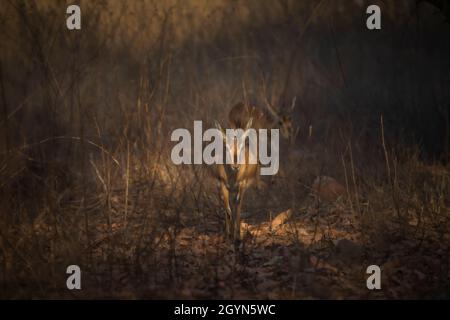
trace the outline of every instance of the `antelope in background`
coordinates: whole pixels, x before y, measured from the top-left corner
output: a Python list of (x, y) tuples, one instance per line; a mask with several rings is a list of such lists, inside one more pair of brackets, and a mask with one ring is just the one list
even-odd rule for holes
[[(245, 136), (247, 136), (250, 129), (279, 129), (282, 137), (292, 143), (298, 133), (298, 129), (294, 131), (291, 114), (294, 108), (296, 99), (294, 98), (290, 107), (284, 112), (278, 110), (273, 107), (266, 101), (268, 114), (259, 108), (241, 102), (232, 107), (228, 114), (228, 120), (229, 126), (233, 129), (240, 129), (245, 130), (239, 142), (236, 138), (231, 142), (227, 141), (225, 131), (216, 120), (216, 126), (222, 133), (223, 138), (231, 157), (235, 159), (231, 165), (225, 164), (218, 164), (215, 173), (219, 183), (219, 194), (225, 209), (225, 232), (227, 237), (232, 240), (237, 245), (240, 241), (241, 211), (245, 192), (253, 185), (259, 183), (260, 169), (259, 158), (256, 164), (251, 164), (249, 161), (251, 151), (246, 144)], [(239, 164), (237, 160), (238, 153), (245, 148), (244, 163)], [(257, 158), (257, 155), (251, 155)]]

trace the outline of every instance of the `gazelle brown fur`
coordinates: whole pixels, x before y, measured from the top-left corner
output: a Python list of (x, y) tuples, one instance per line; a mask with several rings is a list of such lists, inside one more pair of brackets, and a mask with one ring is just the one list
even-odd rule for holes
[[(255, 164), (249, 163), (250, 151), (248, 147), (245, 147), (245, 162), (239, 165), (236, 160), (233, 165), (223, 164), (217, 165), (217, 169), (216, 176), (219, 182), (219, 193), (225, 209), (225, 231), (227, 236), (237, 244), (240, 240), (241, 212), (244, 197), (246, 190), (259, 181), (260, 171), (259, 161)], [(241, 103), (236, 104), (229, 112), (228, 117), (229, 126), (233, 129), (243, 129), (245, 137), (249, 129), (280, 129), (282, 137), (291, 141), (295, 136), (291, 119), (291, 113), (295, 105), (295, 97), (288, 113), (281, 113), (267, 103), (268, 114), (259, 108)], [(241, 147), (235, 139), (228, 147), (233, 158), (236, 158), (238, 151)], [(225, 132), (217, 121), (216, 126), (222, 133), (224, 141), (226, 137)]]

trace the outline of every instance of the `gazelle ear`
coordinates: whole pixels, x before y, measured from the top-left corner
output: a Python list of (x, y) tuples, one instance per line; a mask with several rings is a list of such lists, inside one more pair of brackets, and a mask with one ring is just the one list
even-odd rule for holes
[(215, 121), (215, 127), (220, 131), (223, 138), (224, 139), (226, 139), (226, 135), (225, 130), (221, 127), (220, 123), (216, 120)]
[(245, 131), (246, 131), (251, 128), (253, 122), (253, 118), (251, 117), (248, 121), (245, 127)]
[(252, 129), (253, 118), (250, 118), (245, 127), (244, 132), (241, 138), (243, 142), (244, 140), (245, 142), (245, 140), (249, 134), (250, 132), (251, 127)]

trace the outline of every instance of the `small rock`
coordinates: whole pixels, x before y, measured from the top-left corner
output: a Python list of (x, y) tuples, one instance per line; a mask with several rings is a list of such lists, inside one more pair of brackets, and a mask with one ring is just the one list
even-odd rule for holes
[(315, 195), (319, 198), (324, 201), (333, 202), (337, 200), (340, 197), (344, 196), (346, 193), (346, 188), (335, 179), (331, 177), (327, 176), (318, 176), (314, 181), (312, 185), (312, 190)]

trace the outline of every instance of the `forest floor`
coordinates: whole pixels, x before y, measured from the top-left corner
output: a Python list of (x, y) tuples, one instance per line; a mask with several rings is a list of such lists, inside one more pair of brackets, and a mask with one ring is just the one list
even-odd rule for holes
[[(192, 212), (181, 209), (177, 211), (168, 210), (162, 217), (168, 227), (161, 233), (137, 210), (130, 214), (127, 228), (123, 222), (123, 210), (113, 219), (112, 232), (114, 256), (122, 258), (114, 263), (108, 258), (110, 247), (108, 241), (100, 242), (94, 250), (95, 260), (104, 261), (104, 268), (110, 272), (109, 282), (114, 283), (109, 289), (113, 296), (139, 298), (151, 298), (286, 299), (359, 299), (448, 298), (450, 278), (449, 268), (450, 235), (448, 210), (442, 210), (440, 215), (418, 215), (405, 211), (398, 217), (394, 208), (380, 212), (366, 212), (360, 213), (340, 197), (333, 201), (323, 201), (311, 194), (299, 200), (294, 209), (285, 203), (286, 210), (279, 212), (280, 199), (271, 204), (270, 195), (264, 191), (254, 191), (249, 198), (241, 229), (243, 239), (238, 251), (223, 236), (223, 218), (220, 210), (207, 211), (207, 207), (200, 206), (201, 215), (194, 220)], [(367, 268), (371, 265), (378, 265), (381, 269), (381, 290), (368, 290), (366, 283), (368, 277)], [(107, 225), (103, 222), (103, 231), (95, 233), (101, 239), (107, 239)], [(106, 279), (99, 275), (99, 284)], [(137, 240), (138, 235), (149, 238)]]
[[(85, 193), (77, 186), (57, 195), (51, 208), (44, 205), (32, 219), (22, 219), (20, 223), (3, 224), (0, 246), (2, 271), (0, 284), (3, 298), (111, 298), (132, 299), (141, 298), (196, 299), (373, 299), (448, 298), (450, 294), (450, 244), (449, 177), (447, 169), (436, 170), (416, 163), (414, 172), (409, 169), (407, 177), (416, 181), (399, 181), (395, 199), (387, 186), (377, 187), (374, 183), (363, 196), (356, 197), (345, 193), (331, 201), (324, 200), (294, 177), (307, 176), (301, 172), (264, 189), (251, 189), (245, 201), (241, 231), (242, 241), (238, 251), (223, 237), (224, 217), (216, 191), (212, 192), (211, 185), (193, 184), (187, 174), (173, 173), (174, 181), (168, 178), (171, 168), (159, 169), (160, 175), (151, 179), (131, 180), (127, 189), (121, 188)], [(66, 290), (66, 267), (72, 264), (78, 264), (82, 271), (82, 290)], [(381, 267), (381, 290), (368, 290), (366, 282), (369, 276), (367, 269), (371, 264)]]

